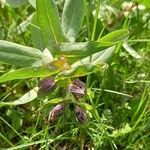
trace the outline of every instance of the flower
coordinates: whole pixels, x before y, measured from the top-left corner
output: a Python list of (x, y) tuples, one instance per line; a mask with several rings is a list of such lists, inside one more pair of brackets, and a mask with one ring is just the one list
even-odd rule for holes
[(76, 118), (78, 122), (82, 124), (85, 123), (86, 119), (87, 121), (87, 116), (84, 110), (78, 106), (76, 106), (74, 111), (75, 111)]
[(47, 77), (43, 79), (38, 83), (39, 88), (38, 93), (38, 95), (42, 95), (47, 94), (53, 90), (51, 89), (55, 89), (54, 88), (56, 84), (56, 83), (52, 78), (48, 77)]
[(62, 114), (64, 110), (65, 106), (64, 104), (59, 104), (57, 105), (51, 110), (49, 114), (48, 121), (53, 122), (58, 119), (58, 116), (59, 118)]
[(76, 100), (77, 99), (78, 100), (82, 98), (86, 93), (86, 88), (84, 83), (78, 79), (77, 79), (73, 81), (74, 82), (70, 84), (68, 88), (68, 90), (72, 93)]

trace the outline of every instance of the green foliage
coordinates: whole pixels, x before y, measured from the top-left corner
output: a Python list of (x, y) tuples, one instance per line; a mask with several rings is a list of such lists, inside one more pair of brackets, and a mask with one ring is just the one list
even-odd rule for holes
[[(108, 150), (123, 149), (139, 150), (142, 149), (148, 150), (150, 146), (150, 136), (149, 132), (150, 128), (150, 113), (149, 109), (150, 101), (149, 96), (150, 90), (149, 85), (150, 65), (150, 45), (149, 0), (132, 0), (134, 1), (112, 0), (103, 1), (97, 0), (67, 0), (63, 1), (55, 0), (24, 0), (20, 1), (14, 0), (7, 0), (5, 1), (0, 1), (0, 97), (0, 149), (66, 149), (104, 149)], [(48, 119), (52, 109), (59, 104), (65, 105), (65, 109), (62, 115), (57, 121), (51, 123)], [(84, 110), (87, 118), (84, 124), (77, 122), (78, 118), (83, 119), (84, 111), (76, 114), (75, 109), (77, 106)], [(46, 90), (51, 91), (48, 95), (38, 95), (39, 86)], [(43, 82), (45, 78), (51, 78), (55, 86), (54, 90), (51, 90), (51, 83)], [(84, 81), (85, 85), (76, 85), (74, 81), (77, 78)], [(79, 94), (80, 99), (71, 93)], [(44, 85), (48, 85), (45, 89)], [(56, 115), (58, 110), (56, 108)]]

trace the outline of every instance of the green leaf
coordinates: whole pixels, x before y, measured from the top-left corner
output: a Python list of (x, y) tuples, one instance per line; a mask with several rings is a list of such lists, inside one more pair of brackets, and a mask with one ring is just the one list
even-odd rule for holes
[(96, 46), (98, 45), (98, 42), (90, 41), (88, 42), (84, 42), (68, 43), (61, 43), (56, 45), (57, 53), (57, 54), (72, 55), (81, 56), (83, 57), (88, 56), (94, 53), (102, 50), (105, 49), (103, 46), (101, 47)]
[(0, 106), (11, 105), (15, 105), (13, 106), (25, 104), (30, 102), (34, 100), (36, 97), (37, 99), (37, 95), (38, 87), (35, 87), (35, 88), (26, 93), (18, 99), (12, 102), (2, 102), (1, 101)]
[(42, 51), (45, 49), (46, 45), (45, 40), (44, 42), (44, 37), (43, 33), (40, 28), (39, 26), (39, 22), (37, 18), (37, 14), (34, 14), (33, 18), (32, 19), (32, 23), (30, 27), (32, 39), (34, 47), (35, 47), (41, 50)]
[(88, 56), (95, 53), (103, 50), (111, 46), (115, 45), (119, 43), (125, 42), (128, 38), (129, 37), (129, 33), (128, 30), (124, 29), (120, 30), (118, 30), (110, 33), (105, 36), (104, 36), (96, 41), (83, 42), (71, 43), (61, 43), (56, 45), (55, 48), (56, 50), (57, 48), (57, 54), (71, 55), (75, 55), (81, 58)]
[(40, 50), (33, 48), (24, 46), (10, 42), (6, 41), (0, 40), (0, 60), (2, 63), (6, 63), (14, 65), (26, 67), (26, 66), (30, 66), (37, 62), (38, 60), (39, 62), (42, 58), (42, 52)]
[(84, 58), (79, 61), (78, 61), (71, 65), (71, 69), (64, 71), (60, 73), (56, 76), (56, 80), (62, 80), (68, 77), (77, 77), (84, 76), (97, 71), (101, 69), (104, 69), (106, 67), (106, 63), (110, 57), (111, 57), (114, 52), (115, 48), (115, 46), (113, 46), (107, 49), (96, 53), (91, 56)]
[(36, 3), (37, 11), (37, 15), (39, 22), (41, 28), (43, 33), (44, 33), (45, 42), (50, 44), (50, 45), (52, 48), (54, 44), (61, 42), (66, 41), (66, 37), (65, 37), (61, 28), (60, 19), (59, 21), (59, 16), (56, 4), (55, 3), (53, 0), (37, 0)]
[(7, 3), (13, 7), (18, 7), (26, 3), (28, 0), (6, 0)]
[(45, 66), (40, 67), (42, 66), (38, 67), (30, 67), (22, 68), (17, 70), (11, 71), (5, 74), (0, 77), (0, 83), (3, 82), (12, 80), (17, 79), (23, 79), (35, 77), (44, 77), (52, 75), (57, 73), (60, 71), (57, 69), (55, 69), (51, 67)]
[(67, 36), (70, 41), (75, 41), (75, 39), (80, 30), (84, 17), (85, 12), (84, 11), (84, 0), (66, 0), (65, 2), (63, 11), (62, 16), (62, 27), (64, 32)]
[(129, 33), (127, 29), (120, 29), (122, 30), (117, 30), (110, 33), (97, 40), (97, 42), (100, 42), (99, 47), (101, 44), (102, 42), (103, 44), (103, 46), (109, 46), (113, 44), (117, 44), (121, 42), (125, 42), (128, 38), (129, 37)]

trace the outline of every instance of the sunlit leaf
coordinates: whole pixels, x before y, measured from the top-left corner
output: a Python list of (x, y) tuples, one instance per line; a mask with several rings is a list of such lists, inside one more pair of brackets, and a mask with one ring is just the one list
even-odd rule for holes
[(42, 66), (40, 67), (30, 67), (22, 68), (17, 70), (11, 71), (5, 74), (0, 77), (0, 83), (3, 82), (12, 80), (17, 79), (25, 79), (35, 77), (44, 77), (49, 76), (55, 74), (59, 72), (59, 69), (58, 68), (54, 68), (46, 66)]

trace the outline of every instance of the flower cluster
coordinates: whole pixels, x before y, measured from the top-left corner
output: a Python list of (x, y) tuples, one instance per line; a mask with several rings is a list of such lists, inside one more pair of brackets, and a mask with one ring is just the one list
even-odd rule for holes
[[(77, 101), (81, 101), (81, 99), (86, 93), (86, 88), (84, 83), (78, 79), (74, 80), (68, 87), (68, 92), (70, 92)], [(48, 94), (50, 92), (56, 87), (56, 83), (52, 78), (48, 77), (46, 78), (45, 78), (39, 82), (38, 87), (39, 85), (38, 95)], [(48, 119), (50, 122), (54, 122), (55, 121), (61, 116), (65, 109), (65, 104), (63, 103), (61, 103), (57, 105), (50, 111)], [(82, 124), (83, 123), (87, 120), (87, 116), (85, 110), (76, 105), (74, 108), (74, 111), (76, 118), (77, 121)]]

